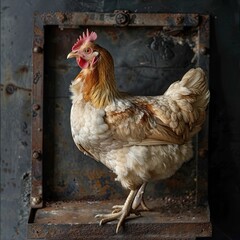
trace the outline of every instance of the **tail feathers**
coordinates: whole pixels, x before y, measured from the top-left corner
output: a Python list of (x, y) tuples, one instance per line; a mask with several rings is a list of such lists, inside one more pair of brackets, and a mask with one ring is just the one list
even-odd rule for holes
[[(172, 99), (177, 101), (179, 103), (178, 104), (182, 105), (183, 109), (188, 105), (186, 110), (188, 110), (192, 111), (192, 109), (190, 108), (201, 108), (205, 109), (206, 108), (209, 101), (210, 96), (204, 71), (200, 68), (195, 68), (197, 69), (190, 69), (183, 77), (181, 81), (174, 82), (168, 89), (164, 94), (166, 96), (171, 96)], [(189, 106), (190, 103), (191, 107)]]
[(191, 137), (200, 130), (205, 118), (206, 113), (205, 113), (209, 100), (210, 96), (204, 71), (200, 67), (195, 69), (190, 69), (183, 77), (181, 81), (174, 82), (168, 89), (164, 94), (166, 96), (173, 101), (178, 105), (180, 111), (180, 115), (182, 116), (184, 123), (188, 125), (190, 131), (189, 133)]
[(192, 69), (190, 70), (185, 74), (180, 82), (180, 84), (181, 84), (189, 89), (190, 89), (191, 93), (196, 95), (196, 100), (194, 104), (195, 107), (200, 107), (205, 109), (207, 106), (209, 102), (210, 94), (207, 83), (206, 77), (204, 71), (200, 68), (195, 68), (197, 69)]

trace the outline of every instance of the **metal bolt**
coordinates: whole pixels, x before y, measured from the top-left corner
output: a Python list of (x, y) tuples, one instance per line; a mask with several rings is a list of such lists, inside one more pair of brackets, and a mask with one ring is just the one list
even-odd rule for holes
[(40, 159), (41, 155), (40, 152), (36, 151), (34, 151), (32, 155), (33, 158), (36, 159)]
[(32, 105), (33, 110), (37, 111), (38, 110), (40, 109), (40, 105), (38, 104), (33, 104), (33, 107)]
[(58, 13), (57, 15), (57, 19), (62, 23), (63, 23), (67, 20), (67, 16), (63, 13)]
[(39, 46), (35, 46), (33, 49), (33, 52), (36, 53), (40, 53), (44, 50)]
[(129, 21), (129, 15), (125, 13), (118, 13), (115, 18), (117, 25), (124, 26), (128, 25)]
[(13, 94), (16, 90), (17, 89), (15, 85), (11, 84), (9, 84), (5, 87), (7, 88), (5, 89), (7, 94)]
[(42, 197), (31, 197), (31, 205), (34, 205), (32, 206), (40, 204), (42, 201)]
[(179, 24), (183, 23), (184, 19), (184, 17), (182, 16), (178, 16), (176, 19), (176, 23)]

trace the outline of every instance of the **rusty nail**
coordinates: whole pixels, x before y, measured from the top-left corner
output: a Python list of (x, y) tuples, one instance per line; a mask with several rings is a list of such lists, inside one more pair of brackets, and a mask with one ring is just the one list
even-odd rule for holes
[(34, 159), (40, 159), (40, 155), (41, 157), (40, 152), (36, 151), (35, 151), (34, 151), (32, 155)]
[(33, 49), (33, 52), (36, 53), (40, 53), (44, 50), (39, 46), (35, 46)]
[(40, 105), (38, 104), (33, 104), (33, 108), (32, 106), (33, 110), (35, 110), (36, 111), (40, 109)]
[(41, 203), (42, 201), (42, 197), (31, 197), (31, 205), (37, 205)]
[(14, 84), (9, 84), (6, 86), (6, 90), (7, 94), (13, 94), (16, 90), (17, 89), (16, 86), (12, 85)]

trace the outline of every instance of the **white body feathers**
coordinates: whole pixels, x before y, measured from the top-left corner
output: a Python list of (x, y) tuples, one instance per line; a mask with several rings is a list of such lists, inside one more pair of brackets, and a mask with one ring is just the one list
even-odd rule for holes
[(207, 89), (204, 73), (201, 69), (191, 69), (183, 78), (180, 82), (176, 82), (172, 84), (163, 96), (153, 97), (140, 97), (124, 96), (113, 99), (111, 103), (104, 107), (100, 108), (96, 108), (91, 102), (84, 99), (83, 90), (85, 81), (84, 77), (80, 77), (74, 80), (71, 86), (72, 95), (71, 124), (71, 128), (74, 141), (80, 150), (106, 165), (110, 169), (117, 175), (117, 179), (126, 188), (133, 190), (139, 188), (140, 185), (151, 180), (168, 178), (176, 172), (184, 162), (190, 160), (193, 154), (191, 139), (200, 129), (205, 117), (205, 111), (209, 98), (209, 93)]

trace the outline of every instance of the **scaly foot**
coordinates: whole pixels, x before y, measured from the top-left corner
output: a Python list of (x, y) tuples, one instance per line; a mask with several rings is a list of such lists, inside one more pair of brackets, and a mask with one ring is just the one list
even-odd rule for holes
[(145, 211), (149, 211), (149, 209), (146, 205), (144, 201), (143, 197), (147, 183), (143, 183), (139, 189), (134, 199), (132, 206), (133, 209), (137, 209), (141, 204), (143, 210)]
[(116, 220), (119, 219), (116, 230), (116, 233), (118, 233), (119, 229), (122, 225), (124, 221), (130, 214), (135, 212), (132, 211), (132, 205), (135, 197), (137, 193), (137, 190), (131, 190), (123, 206), (120, 206), (118, 205), (112, 208), (116, 208), (115, 209), (112, 213), (108, 214), (99, 214), (94, 217), (98, 218), (102, 218), (100, 221), (100, 225), (101, 225), (110, 221)]
[[(125, 205), (116, 205), (112, 207), (113, 211), (112, 210), (112, 214), (117, 213), (121, 211), (122, 211), (122, 210), (124, 206)], [(131, 213), (137, 215), (135, 216), (139, 216), (142, 214), (140, 212), (135, 209), (131, 208), (130, 211), (130, 215)]]

